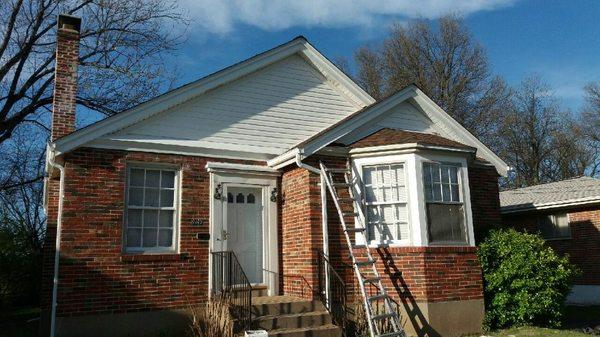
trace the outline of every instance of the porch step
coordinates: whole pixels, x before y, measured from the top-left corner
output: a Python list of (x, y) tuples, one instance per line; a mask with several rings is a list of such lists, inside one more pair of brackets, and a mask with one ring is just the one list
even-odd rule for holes
[(253, 320), (252, 324), (253, 328), (263, 329), (267, 331), (269, 336), (288, 337), (325, 337), (329, 336), (338, 337), (342, 337), (342, 332), (340, 328), (332, 324), (332, 318), (320, 301), (314, 301), (288, 296), (266, 296), (253, 298), (252, 312), (253, 314)]
[(272, 315), (280, 315), (295, 314), (318, 311), (325, 311), (323, 304), (319, 301), (314, 301), (286, 296), (267, 296), (263, 297), (252, 298), (252, 314), (257, 317)]
[(325, 325), (318, 327), (305, 328), (293, 329), (282, 329), (272, 330), (268, 332), (268, 336), (289, 337), (342, 337), (342, 332), (339, 326), (329, 324), (331, 325)]
[(328, 312), (324, 311), (317, 311), (311, 312), (297, 314), (277, 315), (272, 315), (259, 317), (254, 321), (257, 328), (268, 330), (283, 329), (293, 329), (323, 326), (332, 324), (332, 319)]

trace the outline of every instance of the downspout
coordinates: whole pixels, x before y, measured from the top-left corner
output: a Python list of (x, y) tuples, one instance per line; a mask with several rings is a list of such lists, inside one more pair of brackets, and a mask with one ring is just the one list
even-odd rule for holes
[[(323, 254), (329, 260), (328, 230), (327, 209), (326, 198), (327, 200), (326, 190), (325, 173), (318, 169), (310, 165), (303, 163), (301, 156), (301, 151), (298, 149), (295, 158), (296, 165), (301, 168), (307, 169), (308, 171), (319, 174), (320, 178), (320, 185), (321, 200), (322, 208), (321, 206), (322, 228)], [(330, 293), (329, 274), (328, 269), (326, 264), (325, 275), (325, 290), (326, 302), (328, 306), (329, 304)]]
[(57, 301), (58, 279), (59, 267), (60, 249), (63, 205), (64, 193), (65, 170), (63, 166), (54, 161), (54, 149), (49, 157), (49, 166), (58, 169), (60, 173), (59, 188), (59, 193), (58, 208), (56, 226), (56, 233), (55, 252), (54, 261), (53, 284), (52, 294), (51, 313), (50, 337), (54, 337), (56, 332), (56, 315)]

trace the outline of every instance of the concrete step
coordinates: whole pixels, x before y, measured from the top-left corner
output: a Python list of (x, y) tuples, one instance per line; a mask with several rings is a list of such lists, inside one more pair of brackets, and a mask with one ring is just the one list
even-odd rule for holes
[(310, 312), (297, 314), (277, 315), (262, 316), (256, 319), (253, 323), (255, 327), (269, 331), (279, 329), (292, 329), (313, 327), (317, 327), (325, 325), (332, 325), (332, 319), (328, 312), (324, 311), (316, 311), (314, 312)]
[(314, 327), (293, 329), (278, 329), (269, 331), (268, 334), (270, 336), (285, 337), (341, 337), (342, 333), (341, 329), (337, 326), (329, 324), (318, 327)]
[(258, 297), (252, 299), (252, 313), (254, 317), (273, 315), (297, 314), (318, 311), (325, 311), (323, 304), (319, 301), (312, 301), (304, 299), (300, 299), (287, 296), (269, 296), (267, 297)]

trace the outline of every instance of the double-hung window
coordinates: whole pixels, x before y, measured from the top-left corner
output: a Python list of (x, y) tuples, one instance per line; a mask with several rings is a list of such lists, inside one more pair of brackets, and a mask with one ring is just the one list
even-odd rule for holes
[(427, 223), (428, 227), (429, 242), (433, 244), (440, 243), (467, 243), (467, 236), (464, 206), (461, 194), (460, 167), (455, 165), (428, 162), (423, 164), (423, 177), (425, 193)]
[(405, 167), (403, 163), (396, 164), (372, 165), (362, 167), (363, 174), (364, 198), (366, 208), (367, 236), (369, 240), (386, 243), (408, 240), (409, 234), (407, 203), (407, 192), (405, 176)]
[(571, 233), (570, 232), (569, 221), (567, 213), (558, 213), (554, 214), (543, 215), (538, 217), (538, 227), (544, 239), (559, 239), (570, 238)]
[(133, 166), (128, 168), (127, 177), (127, 190), (125, 232), (124, 238), (126, 251), (139, 251), (143, 252), (164, 251), (174, 251), (176, 239), (177, 200), (178, 172), (172, 169), (137, 167)]

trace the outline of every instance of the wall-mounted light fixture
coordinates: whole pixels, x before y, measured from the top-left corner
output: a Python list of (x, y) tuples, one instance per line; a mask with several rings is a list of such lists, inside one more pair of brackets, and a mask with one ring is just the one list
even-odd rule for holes
[(223, 195), (222, 196), (223, 191), (222, 184), (218, 184), (216, 188), (215, 189), (214, 194), (214, 198), (218, 200), (221, 200)]
[(270, 199), (272, 202), (276, 202), (277, 200), (277, 194), (278, 192), (276, 187), (274, 188), (273, 188), (271, 192)]

